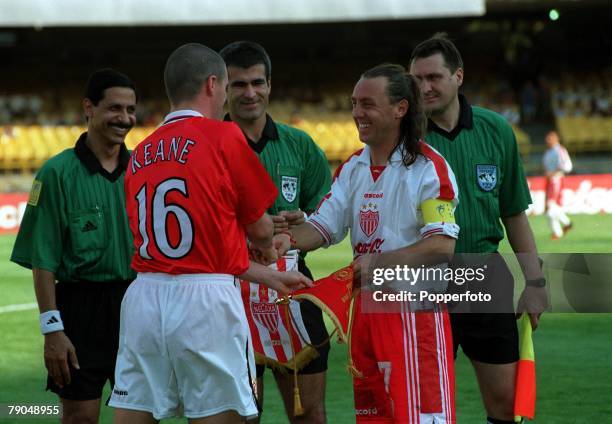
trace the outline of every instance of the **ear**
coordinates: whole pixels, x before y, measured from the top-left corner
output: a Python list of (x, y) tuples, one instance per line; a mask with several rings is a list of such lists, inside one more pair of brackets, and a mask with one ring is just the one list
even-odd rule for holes
[(395, 118), (401, 120), (407, 113), (409, 109), (409, 104), (407, 100), (406, 99), (402, 99), (401, 101), (397, 103), (396, 108)]
[(215, 92), (216, 86), (219, 82), (216, 76), (214, 75), (210, 75), (207, 79), (205, 84), (206, 86), (206, 92), (207, 96), (211, 97), (213, 96)]
[(82, 104), (83, 110), (87, 119), (88, 120), (93, 117), (93, 110), (95, 106), (90, 99), (86, 98), (84, 98), (82, 102)]
[(464, 72), (462, 68), (458, 68), (455, 73), (457, 80), (458, 87), (462, 86)]
[(272, 88), (271, 82), (271, 78), (270, 78), (267, 80), (269, 93), (271, 93), (271, 86)]

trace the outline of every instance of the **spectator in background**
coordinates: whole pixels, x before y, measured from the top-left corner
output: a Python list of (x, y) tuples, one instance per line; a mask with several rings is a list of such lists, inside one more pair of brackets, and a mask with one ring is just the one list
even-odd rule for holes
[(522, 123), (527, 124), (532, 123), (536, 115), (537, 96), (537, 92), (532, 82), (527, 80), (522, 90), (521, 95)]
[(546, 177), (546, 211), (552, 233), (552, 239), (556, 240), (560, 238), (572, 228), (571, 221), (563, 209), (561, 199), (563, 184), (563, 179), (566, 173), (571, 172), (573, 165), (566, 148), (560, 144), (559, 136), (556, 131), (549, 131), (545, 138), (547, 149), (543, 157), (543, 165)]

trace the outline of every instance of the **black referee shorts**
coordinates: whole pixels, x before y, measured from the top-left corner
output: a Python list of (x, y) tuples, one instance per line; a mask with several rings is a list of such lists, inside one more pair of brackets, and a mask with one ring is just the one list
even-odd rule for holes
[[(314, 303), (305, 300), (300, 302), (300, 308), (305, 327), (312, 343), (315, 346), (319, 356), (308, 363), (305, 367), (298, 371), (298, 375), (307, 374), (314, 374), (327, 371), (328, 365), (328, 359), (330, 347), (328, 331), (325, 326), (321, 309), (317, 307)], [(311, 279), (313, 279), (312, 273), (306, 266), (304, 261), (301, 257), (298, 262), (298, 270)], [(265, 365), (256, 365), (256, 374), (258, 378), (263, 377), (265, 370)], [(292, 372), (288, 368), (287, 372)]]
[(514, 279), (502, 256), (498, 254), (492, 254), (486, 259), (487, 271), (487, 280), (474, 286), (467, 283), (465, 289), (475, 292), (480, 288), (487, 287), (486, 291), (492, 294), (494, 300), (493, 305), (473, 304), (470, 313), (450, 313), (455, 359), (460, 345), (467, 358), (481, 362), (492, 364), (504, 364), (516, 362), (519, 358), (519, 349), (518, 330), (515, 316), (513, 312), (513, 301)]
[(130, 282), (59, 282), (56, 286), (56, 301), (65, 328), (64, 332), (74, 345), (80, 369), (75, 369), (69, 364), (71, 376), (71, 383), (63, 388), (58, 387), (48, 375), (47, 381), (47, 390), (51, 390), (63, 398), (73, 400), (89, 400), (101, 398), (104, 386), (108, 380), (114, 386), (114, 373), (119, 341), (119, 330), (121, 301)]

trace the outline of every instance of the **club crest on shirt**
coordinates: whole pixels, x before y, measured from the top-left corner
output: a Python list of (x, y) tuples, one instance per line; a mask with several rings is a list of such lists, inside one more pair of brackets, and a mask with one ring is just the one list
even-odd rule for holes
[(372, 236), (376, 230), (378, 226), (379, 222), (379, 213), (377, 209), (377, 205), (374, 203), (369, 203), (367, 204), (363, 204), (360, 209), (359, 216), (360, 227), (364, 234), (368, 237)]
[(252, 315), (256, 322), (263, 326), (271, 333), (276, 333), (278, 330), (278, 322), (279, 318), (277, 305), (273, 303), (261, 302), (251, 302), (251, 309)]
[(285, 200), (290, 203), (294, 201), (296, 197), (297, 193), (298, 179), (297, 177), (285, 176), (281, 176), (281, 192)]
[(497, 181), (497, 165), (490, 165), (476, 164), (476, 174), (477, 182), (480, 188), (485, 191), (490, 191), (494, 189), (496, 185)]

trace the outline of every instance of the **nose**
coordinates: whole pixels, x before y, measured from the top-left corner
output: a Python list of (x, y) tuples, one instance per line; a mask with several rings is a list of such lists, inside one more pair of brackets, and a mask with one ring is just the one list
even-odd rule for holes
[(429, 81), (428, 82), (426, 78), (423, 78), (418, 81), (419, 88), (422, 94), (423, 93), (424, 94), (430, 91), (431, 89), (431, 85)]
[(254, 88), (251, 84), (247, 84), (244, 91), (244, 97), (246, 97), (250, 99), (255, 97), (256, 96), (256, 92)]
[(354, 118), (358, 119), (362, 117), (363, 117), (363, 108), (362, 108), (357, 104), (352, 106), (352, 114)]
[(133, 115), (126, 110), (127, 109), (123, 109), (118, 113), (118, 117), (121, 122), (122, 123), (127, 124), (131, 123), (132, 117)]

